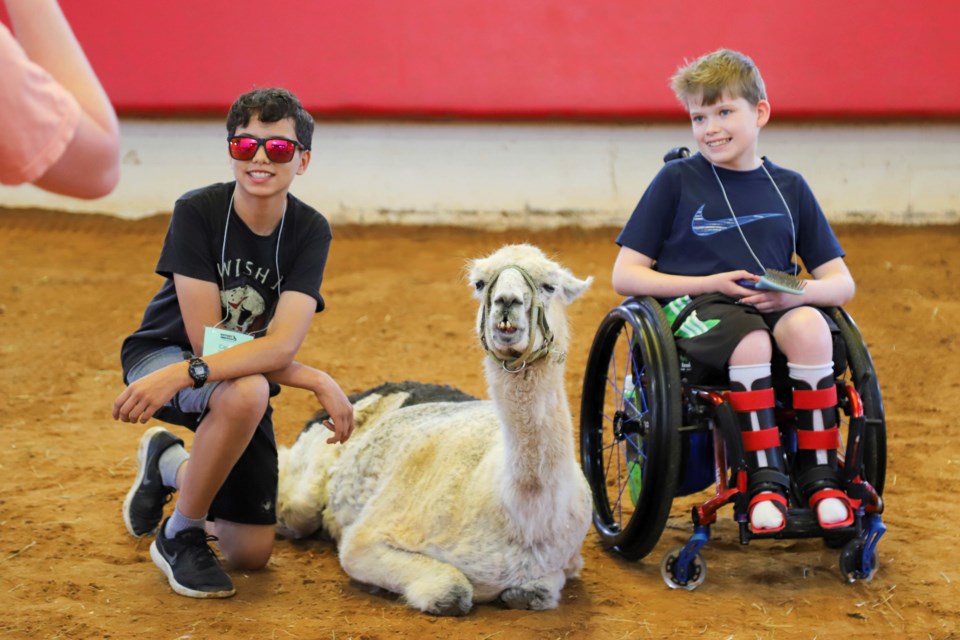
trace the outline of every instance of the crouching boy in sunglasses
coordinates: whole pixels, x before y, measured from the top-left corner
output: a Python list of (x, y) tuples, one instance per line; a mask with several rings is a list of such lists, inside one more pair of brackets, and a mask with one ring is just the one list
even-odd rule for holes
[[(227, 116), (228, 148), (235, 180), (190, 191), (177, 201), (155, 272), (166, 278), (146, 310), (140, 327), (122, 343), (121, 359), (126, 387), (113, 404), (114, 419), (143, 424), (153, 418), (192, 429), (195, 434), (190, 455), (181, 439), (163, 427), (149, 428), (139, 443), (137, 476), (122, 506), (126, 529), (137, 538), (157, 531), (149, 553), (176, 593), (197, 598), (230, 597), (236, 590), (208, 541), (216, 540), (229, 566), (245, 570), (263, 568), (271, 556), (274, 540), (278, 463), (269, 397), (282, 385), (310, 390), (330, 415), (331, 443), (344, 443), (353, 431), (352, 406), (343, 391), (328, 374), (294, 360), (314, 315), (325, 307), (319, 290), (332, 236), (325, 217), (287, 192), (294, 178), (308, 168), (314, 122), (295, 96), (284, 89), (258, 89), (238, 97)], [(161, 523), (164, 505), (175, 491), (180, 491), (173, 513)]]

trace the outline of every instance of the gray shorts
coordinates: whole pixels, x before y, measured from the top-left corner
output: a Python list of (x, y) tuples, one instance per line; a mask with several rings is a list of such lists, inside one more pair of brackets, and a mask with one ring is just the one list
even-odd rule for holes
[[(216, 495), (208, 513), (208, 520), (221, 519), (242, 524), (276, 524), (275, 506), (278, 483), (278, 463), (276, 443), (272, 419), (272, 407), (268, 405), (267, 409), (249, 443)], [(212, 382), (199, 389), (188, 388), (180, 391), (154, 415), (155, 419), (196, 430), (207, 411), (209, 400), (219, 382)], [(128, 370), (127, 379), (132, 382), (164, 367), (182, 361), (190, 355), (176, 346), (169, 346), (147, 355)]]

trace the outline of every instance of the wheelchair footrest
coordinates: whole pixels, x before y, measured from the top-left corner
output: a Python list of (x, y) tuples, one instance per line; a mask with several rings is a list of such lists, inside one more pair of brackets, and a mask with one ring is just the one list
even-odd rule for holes
[[(817, 538), (824, 537), (826, 531), (820, 526), (813, 509), (788, 509), (786, 521), (784, 528), (778, 531), (770, 533), (754, 533), (746, 522), (741, 523), (741, 544), (746, 544), (752, 539), (776, 539)], [(858, 536), (858, 529), (856, 521), (849, 527), (830, 529), (830, 536), (835, 538), (854, 537)]]

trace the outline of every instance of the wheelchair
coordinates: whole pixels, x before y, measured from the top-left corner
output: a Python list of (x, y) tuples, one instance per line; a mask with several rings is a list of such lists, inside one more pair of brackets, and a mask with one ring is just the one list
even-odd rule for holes
[[(792, 480), (785, 528), (775, 532), (755, 532), (749, 527), (747, 469), (739, 424), (726, 395), (728, 382), (725, 375), (703, 382), (676, 347), (672, 329), (658, 301), (649, 297), (630, 297), (608, 312), (600, 323), (589, 354), (584, 374), (580, 418), (580, 451), (582, 468), (591, 488), (594, 506), (593, 521), (603, 546), (632, 561), (644, 558), (655, 548), (664, 529), (675, 497), (694, 495), (715, 484), (715, 495), (692, 509), (693, 533), (685, 545), (665, 553), (660, 572), (668, 587), (692, 590), (704, 583), (707, 567), (701, 553), (720, 509), (731, 502), (743, 546), (753, 539), (822, 538), (827, 547), (839, 549), (839, 572), (847, 582), (873, 579), (878, 567), (877, 544), (886, 529), (881, 519), (886, 466), (886, 429), (881, 394), (872, 360), (863, 338), (852, 318), (841, 307), (823, 309), (835, 323), (834, 357), (841, 445), (838, 450), (840, 485), (855, 506), (852, 525), (822, 530), (813, 511), (805, 506), (799, 486)], [(797, 451), (795, 419), (785, 365), (780, 372), (774, 359), (775, 410), (788, 473)]]

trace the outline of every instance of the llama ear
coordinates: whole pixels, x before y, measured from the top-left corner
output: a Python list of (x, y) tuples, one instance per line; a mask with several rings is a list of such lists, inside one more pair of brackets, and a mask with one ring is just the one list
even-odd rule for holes
[(594, 277), (590, 276), (582, 280), (575, 277), (570, 271), (564, 269), (561, 271), (560, 286), (560, 290), (563, 300), (568, 304), (575, 300), (587, 290), (591, 285)]

